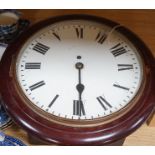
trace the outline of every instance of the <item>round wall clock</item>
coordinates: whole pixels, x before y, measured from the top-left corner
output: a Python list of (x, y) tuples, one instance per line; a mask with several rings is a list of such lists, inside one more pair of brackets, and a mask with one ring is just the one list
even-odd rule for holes
[(53, 143), (61, 145), (107, 145), (126, 137), (140, 126), (149, 116), (153, 110), (155, 103), (155, 94), (153, 94), (155, 87), (155, 61), (149, 50), (143, 42), (134, 34), (129, 30), (119, 24), (103, 18), (86, 15), (68, 15), (53, 18), (46, 20), (34, 25), (21, 35), (13, 44), (9, 46), (2, 58), (0, 69), (0, 82), (2, 98), (5, 102), (5, 107), (16, 123), (25, 129), (30, 135), (47, 143)]

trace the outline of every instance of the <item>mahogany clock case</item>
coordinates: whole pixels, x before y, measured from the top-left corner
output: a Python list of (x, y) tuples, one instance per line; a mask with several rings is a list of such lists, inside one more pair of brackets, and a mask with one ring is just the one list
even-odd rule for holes
[(5, 103), (4, 105), (6, 109), (15, 122), (28, 132), (32, 136), (37, 138), (44, 142), (49, 144), (68, 145), (106, 145), (124, 138), (130, 134), (138, 128), (149, 116), (153, 112), (155, 105), (155, 92), (154, 94), (155, 86), (155, 61), (153, 56), (150, 51), (144, 43), (132, 32), (128, 29), (123, 26), (120, 26), (115, 30), (124, 35), (130, 40), (137, 49), (143, 61), (145, 73), (145, 84), (143, 84), (143, 92), (140, 94), (133, 107), (120, 117), (112, 121), (95, 126), (77, 127), (67, 126), (50, 121), (36, 112), (31, 109), (24, 101), (19, 93), (18, 94), (17, 85), (15, 79), (12, 73), (12, 65), (22, 46), (34, 33), (47, 26), (55, 23), (61, 21), (79, 19), (93, 21), (106, 25), (112, 28), (120, 24), (103, 18), (87, 15), (66, 15), (48, 19), (40, 22), (34, 25), (29, 28), (18, 38), (8, 47), (2, 58), (0, 65), (0, 89), (2, 97)]

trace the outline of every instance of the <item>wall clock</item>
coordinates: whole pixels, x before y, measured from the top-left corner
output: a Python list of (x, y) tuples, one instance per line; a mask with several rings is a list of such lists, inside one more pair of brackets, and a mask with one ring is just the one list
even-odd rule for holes
[(2, 58), (0, 69), (0, 82), (2, 98), (5, 102), (5, 107), (16, 123), (25, 129), (31, 135), (42, 141), (49, 143), (53, 143), (61, 145), (107, 145), (126, 137), (140, 126), (149, 116), (154, 109), (155, 101), (154, 88), (155, 90), (155, 61), (149, 50), (143, 42), (134, 34), (126, 28), (112, 21), (103, 18), (86, 15), (67, 15), (49, 19), (34, 25), (21, 35), (13, 44), (9, 46)]

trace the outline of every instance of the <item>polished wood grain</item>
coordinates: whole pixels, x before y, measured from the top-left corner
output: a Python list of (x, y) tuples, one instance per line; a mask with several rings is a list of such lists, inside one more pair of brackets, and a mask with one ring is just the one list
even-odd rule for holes
[[(153, 43), (153, 39), (152, 41), (151, 38), (152, 36), (152, 40), (155, 34), (154, 28), (153, 28), (155, 25), (155, 20), (153, 23), (151, 16), (155, 15), (155, 11), (151, 10), (149, 11), (139, 10), (141, 11), (131, 10), (132, 11), (126, 10), (43, 10), (30, 10), (32, 11), (26, 10), (22, 10), (26, 16), (26, 17), (30, 18), (33, 22), (38, 21), (45, 18), (57, 15), (67, 14), (74, 13), (85, 13), (89, 14), (98, 15), (114, 20), (128, 27), (142, 38), (147, 45), (148, 45), (152, 52), (153, 50), (151, 49), (155, 49), (155, 45)], [(150, 28), (150, 26), (151, 24), (152, 28)], [(143, 28), (143, 32), (142, 30)], [(152, 34), (151, 32), (152, 30)], [(144, 34), (145, 32), (145, 36)]]
[(153, 113), (150, 117), (147, 122), (147, 125), (151, 127), (155, 127), (155, 113)]
[[(150, 127), (145, 124), (141, 127), (135, 132), (126, 138), (124, 144), (122, 145), (127, 146), (155, 146), (155, 127)], [(29, 138), (28, 134), (22, 129), (16, 125), (15, 124), (6, 130), (5, 131), (6, 134), (16, 137), (22, 140), (25, 144), (30, 145), (41, 145), (37, 142), (32, 142)]]
[(155, 146), (155, 127), (151, 127), (146, 125), (145, 123), (144, 125), (131, 135), (127, 137), (124, 143), (125, 146)]

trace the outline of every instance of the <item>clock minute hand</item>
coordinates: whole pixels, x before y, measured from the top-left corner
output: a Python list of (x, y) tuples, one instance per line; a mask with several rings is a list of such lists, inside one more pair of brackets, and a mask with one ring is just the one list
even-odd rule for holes
[(84, 85), (80, 83), (76, 85), (76, 89), (78, 90), (79, 94), (79, 101), (83, 100), (82, 99), (82, 93), (84, 89)]
[(77, 83), (76, 88), (79, 93), (79, 101), (83, 100), (82, 99), (82, 93), (84, 89), (84, 86), (81, 82), (81, 68), (82, 70), (84, 66), (83, 63), (79, 62), (78, 63), (77, 62), (75, 66), (76, 68), (77, 70), (78, 68), (78, 85)]
[(80, 113), (80, 117), (81, 115), (81, 111), (83, 114), (84, 115), (85, 115), (84, 104), (83, 106), (82, 97), (82, 93), (84, 89), (85, 86), (81, 83), (81, 68), (82, 70), (84, 66), (83, 63), (79, 62), (78, 63), (77, 62), (75, 66), (76, 68), (77, 70), (78, 68), (78, 85), (77, 83), (76, 88), (79, 94), (79, 107), (80, 111), (79, 109)]

